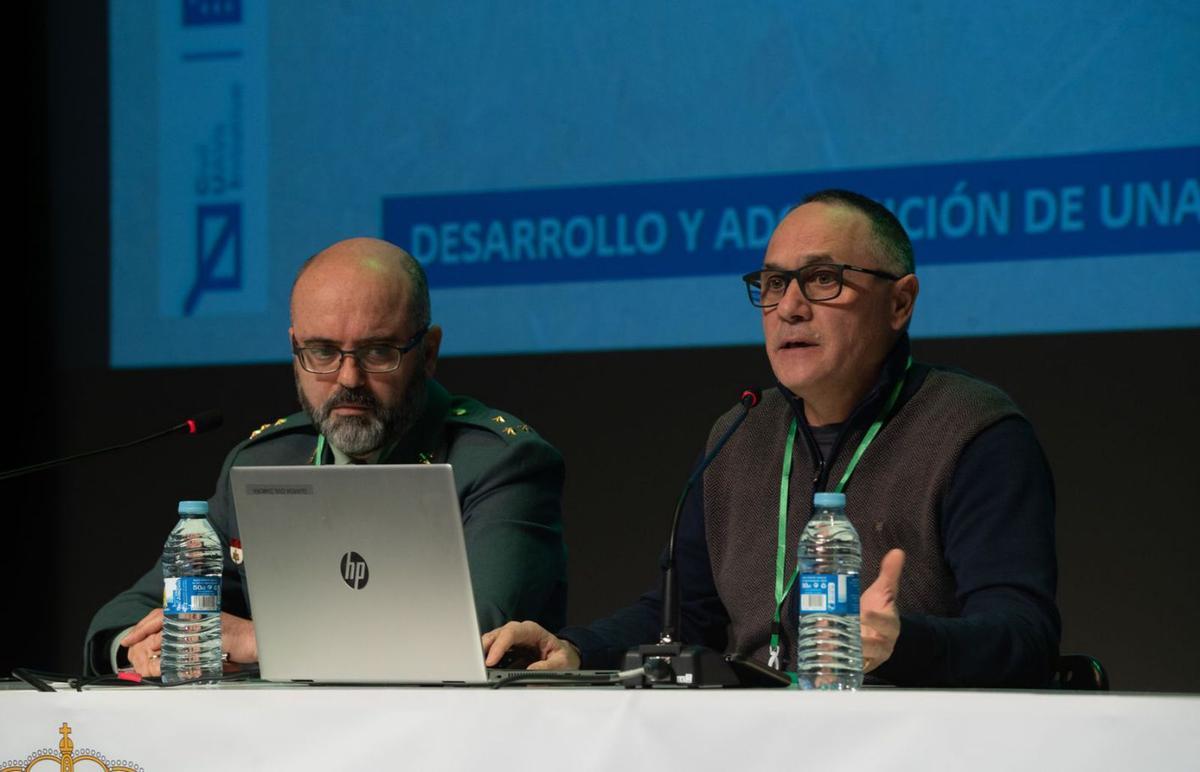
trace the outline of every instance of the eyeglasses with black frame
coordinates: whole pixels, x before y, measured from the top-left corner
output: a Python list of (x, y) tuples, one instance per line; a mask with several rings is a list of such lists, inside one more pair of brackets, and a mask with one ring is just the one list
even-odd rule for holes
[(758, 308), (769, 308), (778, 305), (783, 298), (791, 281), (796, 280), (804, 297), (810, 301), (816, 302), (833, 300), (840, 295), (844, 282), (844, 274), (847, 270), (867, 274), (894, 281), (903, 277), (887, 272), (864, 268), (848, 264), (814, 263), (795, 270), (763, 269), (746, 274), (742, 278), (746, 284), (750, 302)]
[(385, 343), (373, 343), (350, 350), (343, 350), (331, 345), (319, 344), (300, 347), (293, 338), (293, 353), (305, 371), (315, 374), (329, 374), (339, 371), (346, 356), (353, 356), (358, 367), (362, 372), (375, 374), (392, 372), (398, 369), (405, 354), (417, 346), (429, 329), (429, 325), (424, 325), (420, 331), (405, 343), (399, 346)]

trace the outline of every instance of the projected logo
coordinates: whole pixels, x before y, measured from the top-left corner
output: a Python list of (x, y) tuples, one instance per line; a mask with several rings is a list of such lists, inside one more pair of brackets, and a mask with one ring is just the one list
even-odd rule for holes
[(267, 306), (266, 127), (265, 11), (260, 4), (244, 4), (238, 0), (186, 0), (181, 4), (160, 4), (158, 187), (159, 316), (169, 320), (261, 313)]
[(364, 588), (369, 578), (369, 570), (365, 560), (358, 552), (350, 551), (342, 555), (340, 566), (342, 578), (349, 587), (356, 590)]
[(183, 311), (185, 316), (191, 316), (203, 293), (216, 290), (238, 290), (242, 285), (242, 206), (237, 203), (224, 204), (198, 205), (196, 209), (195, 279), (184, 303)]

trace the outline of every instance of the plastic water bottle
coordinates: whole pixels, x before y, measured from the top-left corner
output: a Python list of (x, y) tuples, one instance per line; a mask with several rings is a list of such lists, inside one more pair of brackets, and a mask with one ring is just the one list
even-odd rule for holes
[(161, 669), (163, 683), (219, 678), (222, 673), (220, 606), (223, 557), (219, 539), (207, 518), (209, 505), (204, 501), (180, 501), (178, 510), (180, 519), (165, 541), (162, 564), (164, 581)]
[(800, 687), (807, 689), (852, 690), (861, 687), (863, 673), (859, 609), (861, 546), (858, 534), (845, 515), (845, 495), (840, 493), (815, 493), (814, 498), (814, 514), (802, 533), (798, 552), (799, 580), (799, 623), (796, 666)]

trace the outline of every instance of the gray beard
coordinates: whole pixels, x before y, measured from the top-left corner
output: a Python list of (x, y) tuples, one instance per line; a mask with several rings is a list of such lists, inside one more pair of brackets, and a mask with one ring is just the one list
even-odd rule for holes
[[(350, 390), (340, 387), (320, 406), (313, 406), (306, 397), (297, 378), (297, 391), (300, 403), (314, 425), (329, 443), (348, 456), (365, 457), (396, 441), (415, 424), (424, 407), (427, 389), (424, 374), (418, 372), (404, 390), (398, 404), (390, 406), (384, 405), (366, 388)], [(335, 416), (331, 412), (340, 405), (354, 405), (368, 408), (369, 412), (363, 415)]]

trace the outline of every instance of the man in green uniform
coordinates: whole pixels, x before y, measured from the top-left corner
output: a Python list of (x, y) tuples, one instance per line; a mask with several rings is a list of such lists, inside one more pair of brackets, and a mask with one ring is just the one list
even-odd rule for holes
[[(453, 465), (480, 628), (486, 631), (511, 619), (533, 618), (552, 628), (564, 623), (566, 592), (565, 554), (561, 536), (562, 459), (556, 450), (518, 419), (465, 397), (453, 396), (432, 379), (443, 331), (430, 323), (429, 295), (423, 269), (410, 255), (388, 242), (360, 238), (339, 242), (310, 259), (301, 269), (292, 290), (290, 331), (298, 396), (304, 411), (263, 427), (233, 449), (223, 466), (210, 507), (210, 520), (221, 538), (224, 551), (222, 646), (232, 662), (256, 662), (257, 649), (228, 474), (231, 466), (367, 463), (448, 463)], [(157, 561), (146, 575), (99, 610), (91, 622), (85, 645), (85, 667), (92, 672), (109, 672), (128, 663), (142, 675), (160, 674), (162, 573)]]

